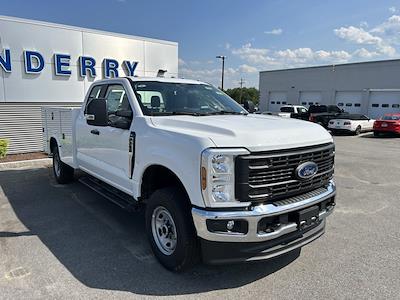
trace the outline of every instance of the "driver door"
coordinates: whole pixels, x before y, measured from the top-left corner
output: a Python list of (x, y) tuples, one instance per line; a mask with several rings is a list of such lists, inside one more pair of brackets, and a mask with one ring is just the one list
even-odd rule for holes
[[(107, 126), (97, 126), (89, 125), (86, 119), (77, 132), (86, 133), (77, 138), (80, 146), (78, 149), (78, 157), (80, 152), (85, 149), (85, 160), (83, 169), (94, 176), (130, 194), (132, 193), (131, 164), (132, 154), (129, 146), (131, 133), (130, 129), (133, 115), (131, 105), (127, 94), (122, 84), (110, 84), (103, 88), (103, 96), (106, 101), (107, 119)], [(124, 118), (124, 129), (119, 124), (121, 119)], [(125, 115), (121, 117), (119, 115)], [(90, 143), (90, 145), (85, 144)]]

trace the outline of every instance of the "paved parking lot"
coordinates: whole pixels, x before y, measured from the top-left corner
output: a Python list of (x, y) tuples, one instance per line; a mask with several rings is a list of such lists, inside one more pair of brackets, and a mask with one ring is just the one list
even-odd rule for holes
[(185, 274), (173, 274), (163, 269), (152, 256), (144, 233), (143, 218), (140, 213), (130, 214), (119, 209), (78, 182), (66, 186), (56, 185), (49, 168), (14, 169), (0, 172), (0, 299), (73, 298), (142, 298), (156, 296), (166, 296), (186, 298), (205, 298), (302, 299), (306, 298), (351, 299), (369, 298), (380, 299), (399, 299), (400, 289), (400, 138), (373, 138), (370, 133), (359, 137), (345, 136), (336, 137), (336, 179), (338, 187), (337, 207), (335, 213), (329, 217), (326, 235), (302, 249), (301, 254), (297, 252), (266, 262), (212, 267), (202, 265)]

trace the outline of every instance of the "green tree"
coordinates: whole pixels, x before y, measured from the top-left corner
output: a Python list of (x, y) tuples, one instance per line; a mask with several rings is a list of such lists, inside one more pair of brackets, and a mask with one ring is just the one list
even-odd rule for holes
[(243, 101), (247, 100), (251, 100), (254, 104), (258, 105), (259, 101), (259, 91), (255, 88), (253, 87), (249, 88), (243, 87), (242, 89), (240, 88), (227, 89), (225, 92), (232, 98), (239, 103), (243, 103)]

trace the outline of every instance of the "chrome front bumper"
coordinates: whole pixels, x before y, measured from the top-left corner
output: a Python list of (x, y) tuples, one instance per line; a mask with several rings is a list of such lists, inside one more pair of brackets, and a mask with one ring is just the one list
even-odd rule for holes
[[(336, 188), (334, 182), (330, 181), (328, 185), (324, 191), (317, 194), (310, 192), (310, 197), (296, 201), (287, 201), (288, 204), (280, 205), (268, 204), (253, 206), (250, 210), (230, 211), (212, 211), (196, 208), (191, 209), (195, 227), (197, 231), (197, 235), (204, 240), (218, 242), (261, 242), (275, 239), (289, 233), (299, 230), (299, 225), (295, 222), (290, 222), (279, 226), (272, 232), (258, 232), (258, 225), (261, 219), (268, 217), (275, 216), (299, 210), (316, 205), (326, 200), (335, 198), (336, 192)], [(207, 229), (207, 220), (238, 220), (247, 221), (248, 225), (247, 233), (229, 232), (212, 232)], [(334, 204), (327, 207), (323, 210), (319, 212), (319, 220), (323, 224), (325, 218), (333, 212)]]

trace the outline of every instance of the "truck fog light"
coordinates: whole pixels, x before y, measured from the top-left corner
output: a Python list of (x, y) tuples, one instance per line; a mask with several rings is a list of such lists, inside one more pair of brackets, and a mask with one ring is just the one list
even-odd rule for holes
[(210, 220), (206, 220), (206, 223), (208, 231), (215, 233), (236, 233), (247, 234), (248, 232), (248, 222), (245, 220), (226, 220), (212, 219), (208, 219)]

